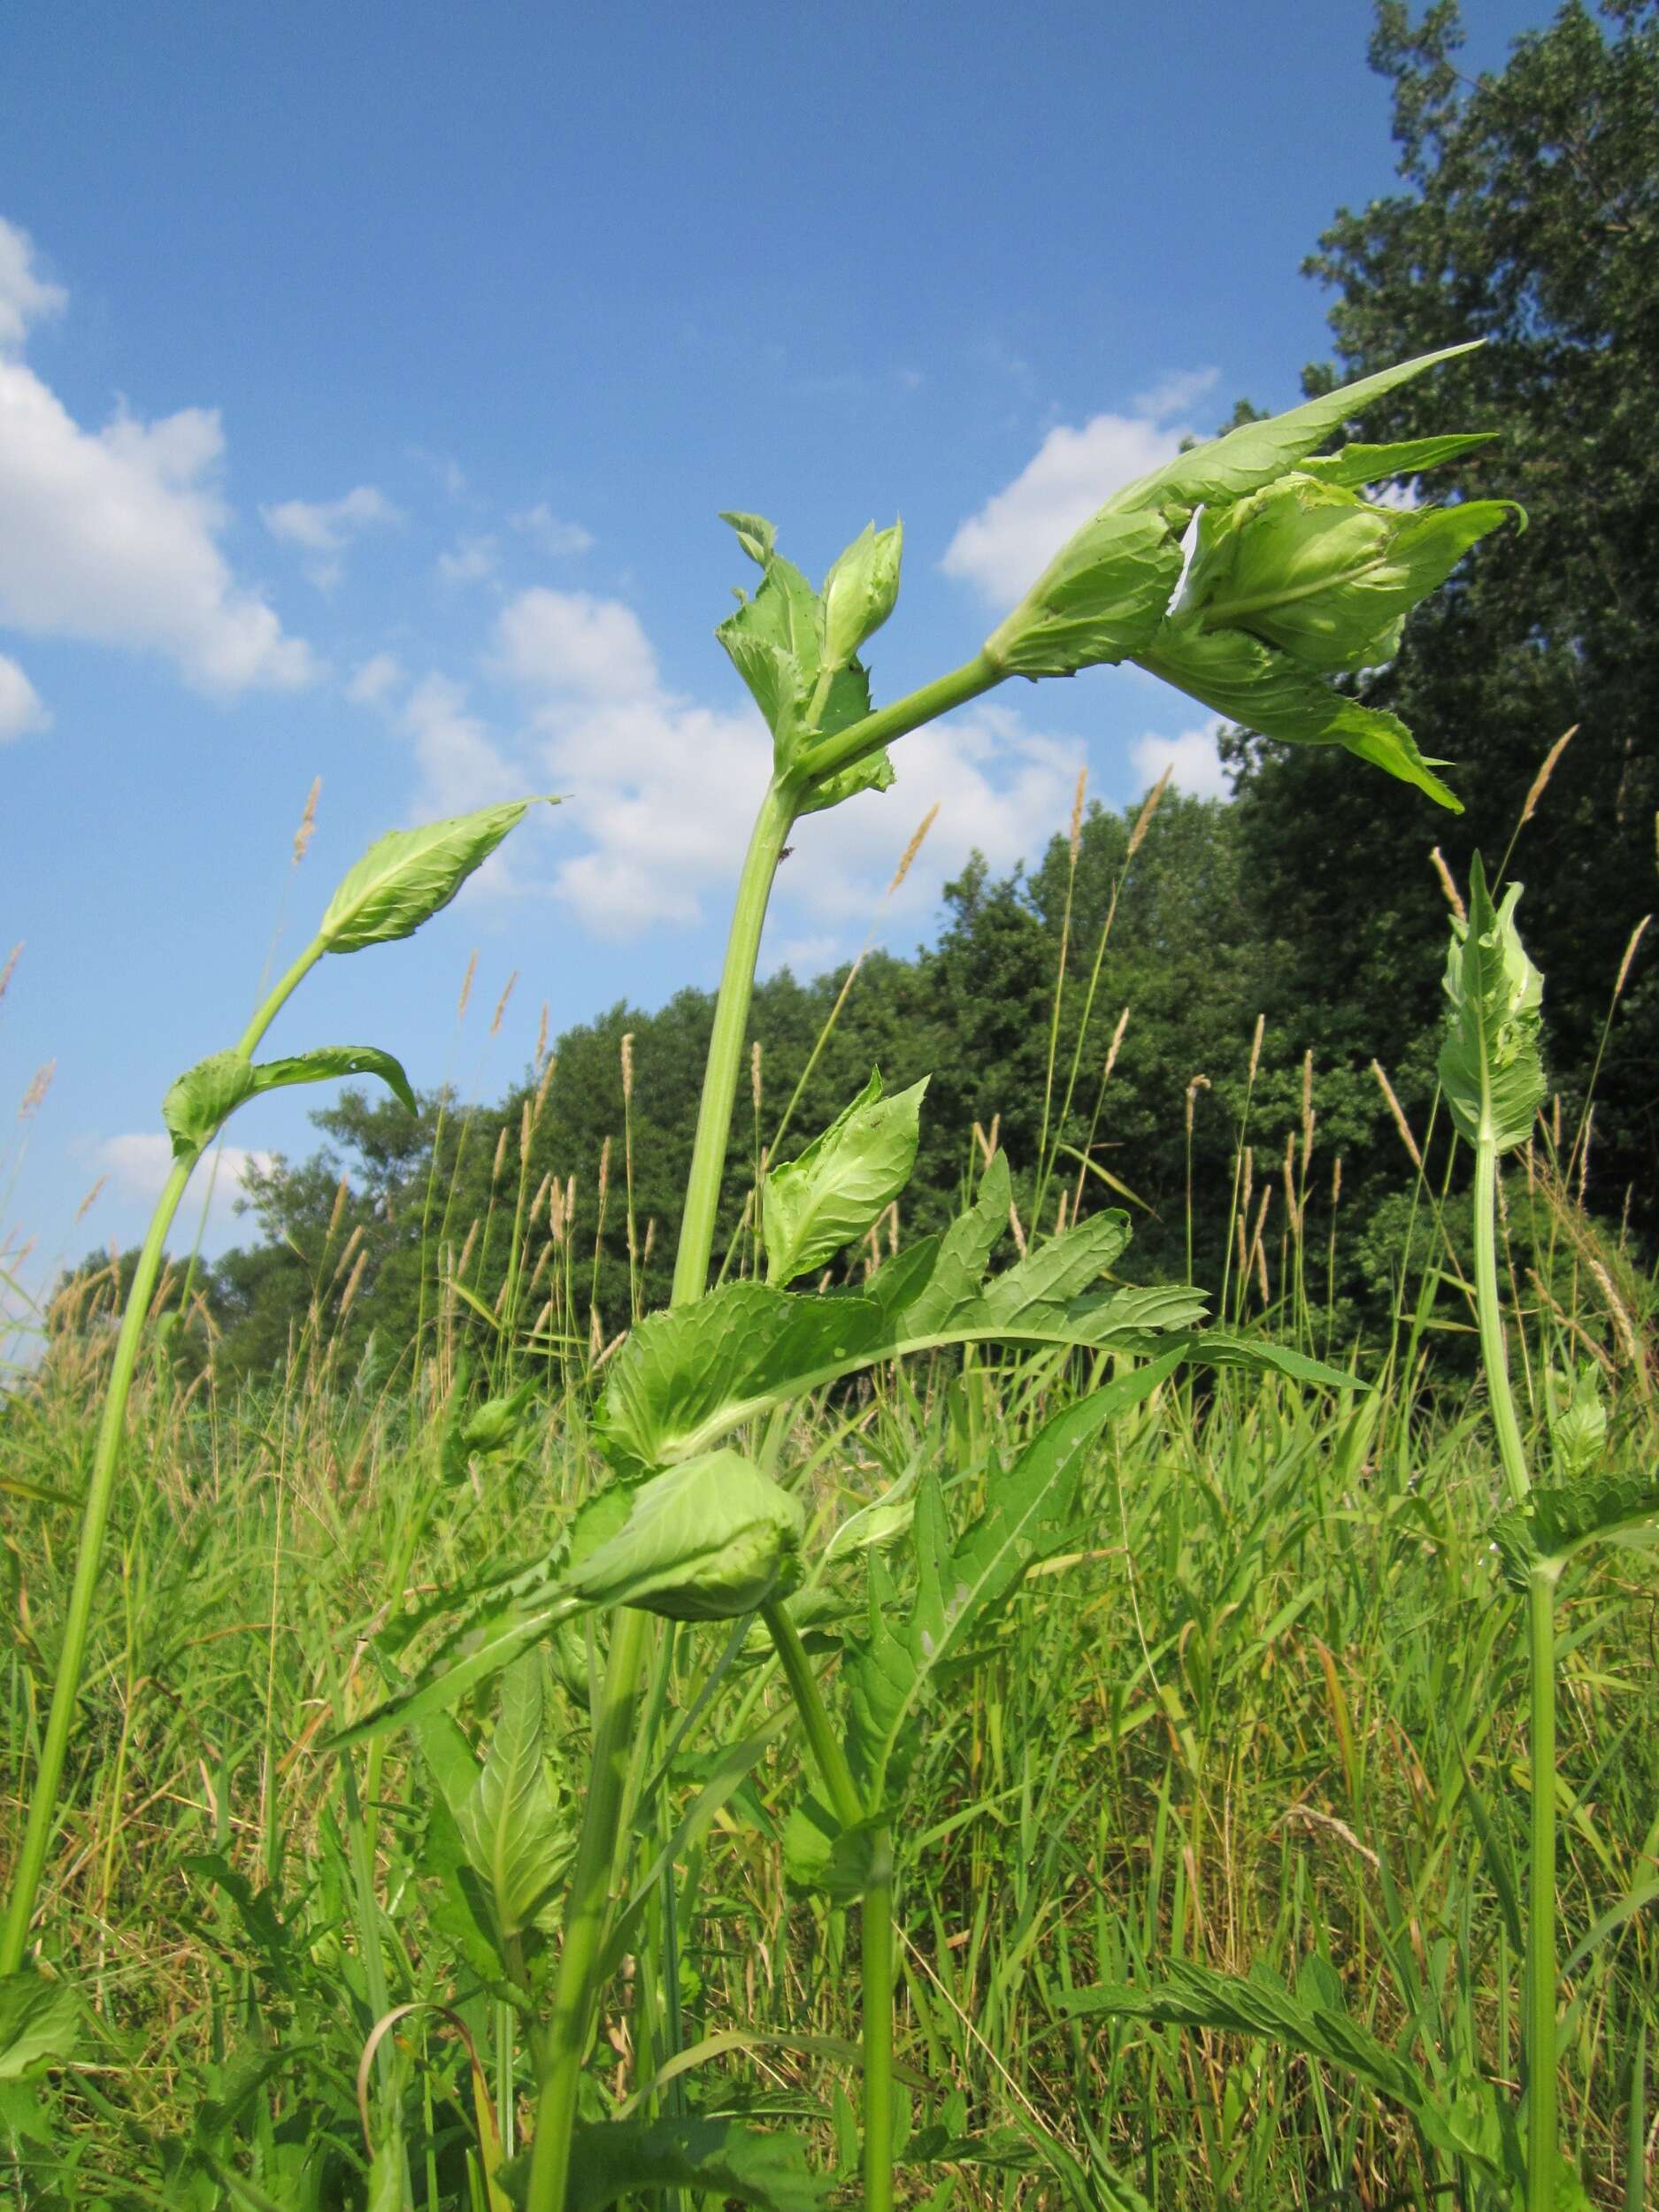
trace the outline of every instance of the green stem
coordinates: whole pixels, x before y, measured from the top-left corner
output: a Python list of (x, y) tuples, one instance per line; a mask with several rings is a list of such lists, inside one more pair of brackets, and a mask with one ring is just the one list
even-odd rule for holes
[(0, 1977), (17, 1972), (22, 1964), (50, 1837), (56, 1823), (59, 1788), (78, 1696), (104, 1541), (122, 1442), (127, 1407), (143, 1328), (163, 1260), (165, 1241), (198, 1155), (174, 1164), (157, 1205), (138, 1260), (121, 1324), (96, 1445), (63, 1640), (57, 1663), (46, 1732), (31, 1795), (27, 1824), (12, 1884), (0, 1951)]
[(1010, 672), (983, 649), (972, 660), (833, 736), (822, 738), (807, 751), (801, 764), (806, 779), (816, 784), (862, 761), (892, 741), (1003, 682)]
[(795, 795), (771, 784), (755, 825), (739, 884), (709, 1049), (676, 1258), (672, 1300), (676, 1306), (700, 1298), (706, 1289), (732, 1117), (741, 1068), (760, 941), (773, 878), (794, 815)]
[[(893, 2100), (895, 1955), (892, 1899), (893, 1847), (890, 1829), (883, 1825), (871, 1833), (872, 1864), (861, 1907), (861, 2030), (864, 2130), (863, 2154), (864, 2202), (867, 2212), (890, 2212), (893, 2202), (894, 2103)], [(762, 1609), (836, 1817), (849, 1826), (864, 1819), (864, 1811), (842, 1747), (833, 1728), (799, 1634), (781, 1603), (771, 1602)]]
[(1510, 1386), (1505, 1329), (1499, 1290), (1496, 1259), (1497, 1164), (1496, 1144), (1483, 1139), (1477, 1143), (1474, 1199), (1474, 1225), (1477, 1314), (1490, 1405), (1511, 1505), (1521, 1506), (1531, 1488), (1524, 1446)]
[[(0, 1938), (0, 1976), (18, 1971), (22, 1963), (58, 1807), (58, 1799), (81, 1682), (102, 1552), (124, 1435), (126, 1414), (144, 1324), (159, 1275), (166, 1237), (194, 1169), (207, 1146), (174, 1163), (151, 1217), (126, 1303), (96, 1439), (63, 1641), (54, 1674), (51, 1701), (41, 1757), (31, 1795), (27, 1824)], [(276, 1014), (326, 949), (320, 938), (311, 943), (261, 1002), (234, 1050), (248, 1060)]]
[(1535, 1569), (1528, 1586), (1531, 1726), (1530, 1839), (1525, 1993), (1527, 2212), (1554, 2212), (1557, 2157), (1556, 2009), (1555, 1819), (1555, 1591), (1552, 1571)]

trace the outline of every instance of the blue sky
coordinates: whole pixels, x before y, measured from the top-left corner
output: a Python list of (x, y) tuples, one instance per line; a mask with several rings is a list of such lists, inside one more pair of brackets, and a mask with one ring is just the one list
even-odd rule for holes
[[(868, 519), (904, 518), (904, 593), (870, 653), (879, 701), (966, 658), (1075, 519), (1240, 396), (1282, 406), (1325, 344), (1323, 296), (1297, 270), (1334, 210), (1391, 188), (1386, 88), (1366, 72), (1367, 4), (867, 4), (587, 9), (376, 0), (248, 11), (178, 4), (120, 10), (22, 0), (0, 23), (0, 956), (23, 944), (0, 1010), (0, 1095), (50, 1088), (0, 1140), (0, 1236), (35, 1282), (97, 1242), (137, 1237), (165, 1165), (157, 1102), (179, 1068), (234, 1039), (280, 930), (296, 945), (339, 873), (380, 830), (528, 789), (565, 793), (421, 939), (320, 970), (284, 1016), (272, 1048), (370, 1041), (398, 1053), (417, 1081), (496, 1092), (528, 1061), (544, 1002), (555, 1031), (624, 997), (646, 1006), (716, 975), (729, 884), (767, 763), (760, 725), (710, 634), (747, 566), (716, 511), (748, 506), (776, 518), (785, 550), (816, 575)], [(1064, 824), (1080, 767), (1103, 802), (1128, 802), (1166, 764), (1191, 789), (1217, 787), (1201, 710), (1131, 671), (1004, 692), (901, 747), (897, 786), (804, 826), (773, 909), (765, 959), (815, 972), (878, 935), (903, 949), (936, 926), (940, 887), (975, 845), (1007, 869)], [(307, 1150), (306, 1096), (284, 1092), (238, 1117), (235, 1148)], [(1465, 61), (1491, 66), (1543, 8), (1476, 0)], [(941, 813), (904, 893), (881, 904), (897, 856), (935, 800)], [(210, 1250), (238, 1238), (232, 1153), (206, 1221)], [(296, 869), (293, 833), (320, 776), (315, 841)], [(472, 952), (479, 977), (464, 1023), (455, 1009)]]

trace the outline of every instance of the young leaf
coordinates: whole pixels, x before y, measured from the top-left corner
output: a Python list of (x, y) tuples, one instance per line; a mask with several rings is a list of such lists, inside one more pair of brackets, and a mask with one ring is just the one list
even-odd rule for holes
[(750, 1612), (796, 1578), (804, 1518), (800, 1504), (741, 1455), (717, 1450), (672, 1468), (628, 1493), (629, 1515), (615, 1532), (570, 1569), (565, 1586), (586, 1605), (631, 1604), (680, 1620), (727, 1619)]
[(79, 2001), (72, 1983), (49, 1979), (32, 1966), (0, 1978), (0, 2082), (25, 2080), (73, 2057), (78, 2039)]
[(850, 662), (862, 645), (891, 615), (899, 588), (902, 541), (902, 525), (877, 533), (872, 522), (839, 557), (826, 575), (822, 591), (826, 664), (837, 669)]
[(323, 917), (319, 933), (328, 952), (342, 954), (410, 935), (455, 897), (464, 883), (520, 821), (532, 802), (526, 799), (499, 804), (407, 831), (394, 831), (376, 841), (341, 881)]
[(1156, 511), (1120, 511), (1113, 505), (1094, 518), (1064, 548), (1017, 607), (986, 642), (986, 657), (1010, 672), (1031, 677), (1071, 675), (1085, 666), (1118, 662), (1150, 645), (1180, 578), (1183, 562), (1179, 532)]
[(1386, 444), (1348, 443), (1333, 455), (1305, 457), (1296, 464), (1299, 471), (1325, 483), (1357, 488), (1408, 477), (1455, 460), (1492, 442), (1497, 432), (1434, 436)]
[(485, 1762), (469, 1799), (457, 1815), (457, 1824), (472, 1866), (488, 1886), (501, 1937), (517, 1937), (538, 1922), (574, 1852), (574, 1827), (562, 1809), (548, 1763), (543, 1660), (539, 1650), (531, 1650), (515, 1662), (503, 1674), (498, 1715)]
[(1586, 1474), (1603, 1454), (1608, 1429), (1608, 1414), (1601, 1398), (1599, 1372), (1593, 1361), (1581, 1363), (1573, 1374), (1564, 1377), (1552, 1368), (1549, 1377), (1551, 1408), (1548, 1422), (1553, 1470), (1558, 1479), (1570, 1481)]
[(1461, 802), (1432, 772), (1434, 764), (1421, 754), (1407, 726), (1394, 714), (1369, 708), (1338, 693), (1286, 654), (1241, 629), (1207, 630), (1189, 614), (1166, 619), (1148, 651), (1133, 656), (1141, 666), (1229, 719), (1275, 740), (1302, 744), (1338, 745), (1417, 787), (1451, 811), (1462, 812)]
[(719, 518), (733, 528), (744, 550), (763, 570), (773, 557), (776, 548), (776, 528), (771, 522), (763, 517), (741, 511), (721, 511)]
[(918, 1149), (920, 1105), (928, 1078), (892, 1096), (883, 1096), (879, 1071), (873, 1071), (862, 1094), (795, 1159), (768, 1171), (763, 1195), (763, 1233), (771, 1284), (787, 1284), (804, 1273), (818, 1271), (833, 1256), (871, 1227), (908, 1182)]
[(343, 1045), (318, 1047), (296, 1056), (254, 1064), (250, 1071), (256, 1094), (280, 1087), (326, 1080), (355, 1074), (370, 1074), (381, 1079), (411, 1116), (419, 1113), (418, 1103), (404, 1070), (394, 1056), (376, 1047)]
[(1525, 1143), (1547, 1089), (1540, 1049), (1542, 978), (1524, 950), (1513, 915), (1523, 887), (1511, 884), (1499, 910), (1493, 908), (1479, 854), (1471, 861), (1467, 923), (1454, 918), (1444, 987), (1448, 1002), (1447, 1031), (1439, 1058), (1439, 1074), (1455, 1125), (1470, 1143), (1491, 1142), (1501, 1154)]
[(1659, 1476), (1613, 1477), (1582, 1476), (1575, 1480), (1537, 1486), (1529, 1494), (1524, 1507), (1502, 1516), (1492, 1531), (1505, 1578), (1516, 1588), (1525, 1590), (1533, 1572), (1542, 1570), (1553, 1582), (1575, 1554), (1597, 1539), (1646, 1545), (1659, 1542)]

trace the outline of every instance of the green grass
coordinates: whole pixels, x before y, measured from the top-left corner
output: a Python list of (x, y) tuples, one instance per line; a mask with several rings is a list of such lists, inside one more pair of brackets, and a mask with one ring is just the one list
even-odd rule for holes
[[(941, 2116), (1018, 2162), (908, 2170), (900, 2196), (974, 2205), (1105, 2204), (1125, 2181), (1160, 2208), (1426, 2205), (1449, 2175), (1394, 2116), (1307, 2061), (1246, 2038), (1068, 2017), (1064, 1995), (1172, 1955), (1238, 1970), (1328, 1957), (1357, 2016), (1436, 2068), (1515, 2081), (1524, 1819), (1525, 1607), (1486, 1595), (1499, 1475), (1480, 1406), (1387, 1388), (1356, 1401), (1242, 1377), (1172, 1386), (1109, 1430), (1088, 1474), (1087, 1548), (1028, 1581), (959, 1688), (932, 1709), (901, 1838), (898, 2058), (916, 2126)], [(361, 1393), (317, 1362), (262, 1394), (180, 1395), (153, 1365), (139, 1392), (42, 1916), (45, 1956), (80, 1980), (94, 2015), (81, 2062), (41, 2096), (42, 2137), (11, 2136), (17, 2204), (348, 2205), (369, 2200), (355, 2078), (375, 2018), (390, 2005), (420, 2004), (380, 2047), (373, 2125), (401, 2114), (415, 2206), (481, 2204), (465, 2025), (510, 2147), (530, 2108), (529, 2030), (484, 1989), (427, 1782), (404, 1737), (335, 1761), (321, 1743), (384, 1691), (370, 1640), (407, 1605), (492, 1555), (533, 1551), (599, 1474), (577, 1399), (446, 1483), (437, 1406)], [(708, 1784), (719, 1747), (776, 1728), (703, 1835), (679, 1847), (607, 1991), (590, 2093), (631, 2093), (706, 2037), (718, 2040), (657, 2099), (806, 2116), (827, 2162), (856, 2101), (856, 1917), (788, 1889), (780, 1841), (804, 1755), (774, 1667), (756, 1639), (717, 1683), (662, 1777), (634, 1775), (634, 1879)], [(1659, 1742), (1650, 1724), (1655, 1581), (1639, 1554), (1564, 1597), (1560, 1770), (1563, 2133), (1601, 2204), (1623, 2204), (1631, 2068), (1659, 2001), (1647, 1897), (1659, 1874)], [(820, 1532), (918, 1459), (948, 1463), (958, 1521), (1004, 1457), (1080, 1379), (1053, 1357), (909, 1372), (797, 1423), (783, 1463), (803, 1467)], [(4, 1561), (15, 1596), (4, 1677), (0, 1861), (12, 1861), (73, 1562), (74, 1511), (7, 1494)], [(92, 1378), (69, 1370), (6, 1409), (0, 1476), (71, 1489), (91, 1451)], [(575, 1639), (556, 1655), (553, 1786), (572, 1818), (586, 1757), (588, 1655)], [(695, 1709), (728, 1640), (722, 1624), (676, 1631), (656, 1753)], [(1632, 1386), (1615, 1413), (1614, 1465), (1652, 1463), (1652, 1413)], [(494, 1685), (461, 1717), (480, 1739), (495, 1712)], [(550, 1962), (532, 1936), (525, 1971), (541, 1987)]]

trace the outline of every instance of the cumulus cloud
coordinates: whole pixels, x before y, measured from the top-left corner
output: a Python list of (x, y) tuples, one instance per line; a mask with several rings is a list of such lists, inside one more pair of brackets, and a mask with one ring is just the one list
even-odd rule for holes
[(0, 743), (49, 726), (51, 718), (22, 668), (12, 658), (0, 653)]
[(342, 580), (344, 550), (366, 528), (401, 522), (403, 514), (375, 486), (360, 485), (331, 502), (308, 502), (297, 498), (261, 507), (260, 513), (268, 531), (279, 541), (296, 546), (316, 557), (304, 569), (308, 579), (321, 590), (331, 590)]
[(439, 556), (437, 565), (440, 578), (447, 584), (457, 585), (482, 580), (492, 575), (500, 563), (497, 540), (492, 535), (461, 536), (453, 548)]
[(1192, 427), (1179, 418), (1216, 381), (1216, 371), (1171, 376), (1131, 402), (1131, 412), (1097, 414), (1079, 428), (1062, 425), (1051, 430), (1025, 469), (958, 528), (942, 559), (944, 571), (974, 584), (990, 604), (1004, 610), (1018, 601), (1070, 535), (1117, 489), (1171, 458)]
[[(160, 1194), (173, 1164), (170, 1141), (163, 1133), (142, 1132), (120, 1134), (104, 1141), (97, 1148), (97, 1162), (122, 1196), (132, 1201), (152, 1201)], [(207, 1155), (191, 1179), (185, 1202), (199, 1206), (211, 1190), (209, 1221), (219, 1233), (228, 1230), (235, 1217), (236, 1202), (245, 1194), (245, 1179), (250, 1169), (267, 1171), (275, 1159), (273, 1154), (224, 1144)]]
[(1219, 756), (1217, 741), (1221, 724), (1217, 720), (1171, 737), (1148, 732), (1135, 741), (1130, 751), (1136, 772), (1144, 786), (1151, 786), (1167, 769), (1176, 787), (1191, 797), (1220, 800), (1231, 796), (1231, 778)]
[(372, 656), (355, 669), (346, 686), (346, 695), (353, 703), (369, 706), (381, 706), (403, 679), (403, 669), (395, 655), (382, 650)]
[(31, 320), (62, 307), (62, 291), (35, 275), (27, 234), (0, 223), (0, 622), (30, 634), (158, 651), (171, 657), (191, 685), (225, 697), (255, 687), (290, 688), (317, 673), (309, 646), (286, 634), (277, 615), (258, 592), (237, 582), (218, 542), (230, 519), (218, 484), (225, 442), (217, 411), (192, 407), (147, 423), (121, 410), (101, 432), (83, 429), (16, 350)]
[(541, 551), (556, 557), (571, 557), (590, 549), (595, 541), (591, 533), (580, 524), (557, 517), (544, 502), (509, 518), (513, 527), (530, 537)]
[(398, 727), (411, 740), (421, 774), (423, 811), (438, 815), (453, 814), (518, 795), (524, 786), (492, 740), (482, 720), (469, 710), (465, 689), (446, 676), (434, 672), (415, 685), (396, 717)]
[[(620, 602), (541, 588), (520, 595), (503, 610), (495, 631), (495, 668), (525, 695), (540, 771), (567, 798), (557, 819), (561, 840), (574, 833), (582, 847), (557, 869), (554, 893), (589, 928), (620, 938), (653, 925), (695, 923), (707, 895), (728, 893), (768, 772), (772, 741), (755, 711), (713, 709), (666, 690), (639, 618)], [(943, 884), (977, 846), (1000, 869), (1037, 851), (1064, 818), (1082, 754), (1078, 743), (1043, 736), (1007, 710), (985, 706), (908, 737), (898, 756), (900, 783), (889, 795), (870, 795), (799, 824), (774, 902), (779, 941), (770, 961), (822, 964), (874, 919), (901, 852), (921, 817), (937, 801), (940, 815), (887, 920), (926, 923)]]

